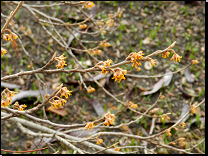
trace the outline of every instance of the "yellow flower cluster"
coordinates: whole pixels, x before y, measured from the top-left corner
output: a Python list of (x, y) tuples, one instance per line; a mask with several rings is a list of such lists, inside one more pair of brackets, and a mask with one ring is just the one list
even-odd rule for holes
[(123, 12), (124, 11), (120, 11), (118, 15), (116, 16), (120, 18)]
[(127, 71), (128, 70), (123, 70), (120, 68), (115, 68), (117, 69), (111, 71), (115, 72), (113, 74), (113, 78), (111, 79), (115, 79), (116, 82), (118, 80), (119, 82), (119, 84), (122, 79), (126, 80), (124, 79), (127, 79), (123, 76), (126, 75)]
[(171, 136), (173, 134), (170, 133), (171, 129), (166, 129), (166, 131), (165, 131), (167, 134), (167, 136)]
[(151, 57), (149, 60), (152, 66), (155, 66), (156, 60), (157, 59), (153, 60)]
[(109, 21), (108, 19), (106, 23), (107, 27), (111, 28), (109, 27), (112, 27), (114, 24), (114, 20), (113, 19), (109, 19)]
[[(52, 109), (50, 108), (55, 109), (56, 109), (60, 106), (64, 106), (64, 103), (66, 103), (66, 100), (61, 98), (60, 97), (64, 96), (65, 96), (66, 99), (68, 99), (68, 96), (73, 95), (70, 93), (74, 90), (70, 91), (66, 88), (68, 87), (64, 87), (60, 89), (60, 92), (61, 94), (59, 98), (58, 96), (56, 96), (50, 101), (49, 102), (51, 105), (52, 106), (48, 109)], [(46, 94), (44, 98), (45, 99), (47, 99), (49, 96), (49, 94)], [(54, 100), (56, 98), (59, 100)]]
[(61, 88), (61, 92), (60, 90), (61, 96), (59, 97), (65, 96), (68, 100), (68, 94), (69, 96), (73, 94), (70, 93), (74, 90), (70, 91), (66, 88), (68, 87), (65, 87)]
[[(107, 61), (102, 62), (104, 61), (102, 61), (98, 63), (97, 63), (95, 67), (97, 67), (101, 69), (101, 72), (99, 73), (103, 73), (104, 76), (107, 72), (110, 72), (108, 71), (107, 71), (105, 67), (107, 66), (111, 67), (110, 63), (114, 62), (113, 61), (109, 59), (107, 59)], [(102, 65), (101, 66), (101, 64), (102, 64)]]
[(135, 53), (137, 52), (132, 53), (131, 52), (127, 58), (126, 57), (127, 62), (128, 60), (132, 60), (130, 61), (134, 64), (131, 66), (135, 66), (136, 69), (138, 65), (141, 65), (140, 61), (137, 60), (139, 60), (144, 57), (141, 55), (145, 55), (142, 53), (144, 51), (138, 51), (140, 52)]
[(182, 146), (186, 145), (186, 142), (184, 142), (185, 138), (179, 138), (179, 145)]
[(24, 104), (23, 105), (19, 105), (18, 101), (17, 100), (13, 106), (13, 109), (21, 111), (24, 111), (24, 107), (25, 108), (28, 106)]
[(128, 105), (130, 108), (134, 108), (138, 107), (136, 103), (135, 105), (134, 103), (130, 101), (128, 104)]
[(57, 57), (55, 57), (55, 60), (58, 61), (58, 65), (56, 65), (57, 68), (61, 68), (64, 69), (63, 66), (68, 64), (65, 63), (67, 62), (63, 60), (67, 57), (62, 56), (64, 55), (63, 53), (61, 56)]
[(96, 138), (97, 140), (96, 144), (99, 144), (103, 142), (103, 139)]
[(6, 107), (10, 105), (11, 104), (12, 96), (16, 96), (13, 94), (18, 92), (10, 91), (7, 87), (2, 93), (2, 97), (3, 97), (1, 101), (1, 107)]
[(84, 6), (84, 8), (92, 8), (95, 4), (93, 2), (89, 1), (81, 1), (81, 3), (85, 3), (83, 4)]
[(166, 97), (163, 95), (162, 94), (159, 98), (162, 100), (162, 99)]
[(9, 34), (5, 34), (4, 33), (3, 38), (5, 41), (9, 40), (13, 41), (14, 38), (16, 40), (18, 37), (15, 33), (11, 32), (9, 36)]
[(121, 149), (119, 147), (115, 147), (114, 151), (119, 151)]
[(196, 106), (194, 104), (190, 106), (190, 109), (191, 113), (195, 113), (196, 109)]
[(161, 121), (165, 121), (163, 120), (166, 119), (170, 120), (170, 119), (167, 115), (171, 113), (167, 113), (167, 114), (162, 115)]
[(109, 47), (111, 45), (105, 40), (103, 41), (101, 41), (99, 45), (105, 47)]
[(90, 49), (86, 52), (92, 54), (93, 55), (98, 54), (99, 56), (102, 52), (102, 50), (98, 50), (97, 48), (95, 49)]
[(79, 29), (84, 29), (88, 26), (85, 24), (81, 24), (80, 26), (79, 24)]
[(192, 60), (192, 64), (198, 64), (198, 60)]
[[(65, 102), (66, 104), (66, 100), (59, 98), (58, 100), (54, 100), (53, 98), (52, 103), (50, 100), (51, 107), (48, 109), (52, 109), (50, 108), (55, 109), (53, 108), (57, 109), (59, 107), (57, 106), (62, 106), (63, 104), (63, 107)], [(58, 97), (57, 96), (57, 98), (58, 98)]]
[(181, 123), (181, 126), (182, 128), (186, 126), (185, 122)]
[(100, 27), (100, 25), (104, 25), (105, 24), (101, 21), (98, 21), (97, 23)]
[(91, 123), (87, 123), (85, 127), (82, 129), (85, 130), (87, 128), (89, 132), (91, 128), (94, 128), (94, 122), (89, 122)]
[(177, 61), (175, 62), (179, 61), (180, 63), (180, 58), (182, 58), (182, 56), (177, 55), (179, 54), (174, 53), (171, 59), (169, 59), (175, 61), (173, 62)]
[(102, 124), (108, 126), (113, 124), (114, 122), (115, 115), (113, 114), (107, 113), (104, 115), (105, 120), (106, 121)]
[(171, 52), (163, 52), (162, 55), (163, 58), (169, 57), (170, 53)]
[(2, 56), (7, 53), (7, 50), (1, 47), (1, 56)]
[(94, 90), (96, 89), (90, 86), (88, 86), (87, 91), (89, 93), (96, 91)]

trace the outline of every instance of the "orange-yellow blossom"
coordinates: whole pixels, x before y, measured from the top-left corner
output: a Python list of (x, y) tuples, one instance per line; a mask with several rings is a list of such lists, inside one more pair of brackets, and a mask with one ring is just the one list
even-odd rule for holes
[(196, 106), (195, 105), (191, 105), (190, 107), (191, 113), (195, 113), (196, 110)]
[(70, 91), (66, 88), (68, 87), (65, 87), (61, 88), (61, 92), (60, 90), (61, 96), (59, 97), (65, 96), (67, 99), (69, 94), (69, 96), (73, 94), (70, 93), (74, 90)]
[(138, 107), (136, 103), (135, 105), (134, 103), (130, 101), (128, 104), (128, 105), (130, 108), (134, 108)]
[(113, 79), (115, 79), (116, 82), (118, 80), (120, 84), (120, 82), (123, 78), (124, 80), (127, 79), (123, 76), (126, 75), (127, 71), (128, 70), (122, 70), (121, 68), (117, 68), (112, 72), (114, 72), (112, 80)]
[(179, 54), (174, 53), (171, 59), (169, 59), (175, 61), (173, 62), (177, 61), (175, 62), (179, 61), (180, 63), (180, 58), (182, 58), (182, 56), (177, 55)]
[(95, 4), (93, 2), (89, 1), (85, 1), (83, 5), (84, 5), (84, 8), (92, 8)]
[(96, 89), (90, 86), (88, 86), (87, 91), (89, 93), (96, 91), (94, 90)]
[(110, 71), (108, 71), (104, 68), (106, 67), (102, 65), (99, 66), (99, 68), (103, 71), (99, 72), (104, 74), (102, 75), (104, 75)]
[(141, 65), (141, 62), (139, 60), (144, 57), (141, 55), (145, 55), (142, 53), (144, 51), (138, 51), (140, 52), (135, 53), (137, 52), (131, 53), (130, 53), (128, 57), (127, 56), (126, 60), (131, 60), (132, 64), (133, 62), (132, 66), (135, 66), (136, 69), (138, 65)]
[(120, 18), (123, 12), (124, 11), (120, 11), (118, 15), (116, 16)]
[(108, 27), (112, 27), (114, 24), (114, 20), (112, 19), (108, 19), (110, 20), (107, 20), (106, 24)]
[(103, 41), (101, 41), (99, 45), (105, 47), (109, 47), (111, 45), (105, 40)]
[(154, 60), (150, 58), (149, 60), (152, 66), (155, 66), (156, 60), (157, 59)]
[(79, 24), (79, 29), (83, 29), (87, 27), (87, 25), (85, 24), (81, 24), (80, 26)]
[(67, 62), (63, 60), (67, 57), (62, 56), (64, 55), (63, 53), (61, 56), (57, 57), (55, 57), (55, 60), (58, 61), (58, 65), (56, 65), (58, 69), (59, 67), (63, 69), (63, 66), (68, 64), (65, 63)]
[(89, 132), (91, 128), (94, 128), (94, 122), (89, 122), (91, 123), (87, 123), (85, 127), (82, 129), (85, 130), (87, 128)]
[(25, 105), (20, 105), (18, 109), (20, 111), (24, 111), (24, 107), (25, 108), (28, 106), (24, 104)]
[(115, 150), (113, 151), (119, 151), (121, 149), (119, 147), (115, 147)]
[(163, 121), (165, 119), (171, 120), (170, 119), (167, 115), (171, 113), (166, 113), (168, 114), (163, 114), (162, 117), (161, 121)]
[(170, 132), (171, 130), (170, 129), (166, 129), (166, 131), (165, 131), (167, 134), (167, 136), (171, 136), (172, 134)]
[(163, 58), (169, 57), (170, 53), (171, 52), (163, 52), (162, 55)]
[(7, 50), (1, 47), (1, 56), (2, 56), (7, 53)]
[(106, 121), (102, 124), (108, 126), (113, 124), (114, 122), (115, 115), (113, 114), (107, 113), (104, 115), (105, 120)]
[(192, 64), (197, 64), (198, 62), (198, 60), (192, 60)]
[(103, 142), (103, 139), (101, 139), (97, 138), (97, 140), (96, 144), (99, 144)]

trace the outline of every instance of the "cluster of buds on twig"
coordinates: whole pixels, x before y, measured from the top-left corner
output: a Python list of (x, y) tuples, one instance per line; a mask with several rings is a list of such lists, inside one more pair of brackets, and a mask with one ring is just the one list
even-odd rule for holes
[[(51, 106), (49, 109), (52, 109), (50, 108), (54, 109), (55, 108), (56, 109), (60, 106), (64, 106), (64, 103), (66, 103), (66, 100), (61, 98), (59, 98), (63, 96), (65, 96), (66, 99), (68, 99), (68, 96), (73, 95), (70, 93), (74, 90), (70, 91), (66, 88), (68, 87), (64, 87), (60, 89), (61, 96), (60, 94), (60, 97), (59, 97), (57, 96), (53, 96), (55, 97), (48, 102), (52, 105)], [(49, 94), (46, 94), (44, 98), (45, 98), (45, 99), (49, 97)], [(55, 100), (56, 97), (57, 100)]]
[(86, 52), (92, 54), (93, 55), (97, 55), (95, 54), (100, 55), (102, 52), (102, 50), (98, 50), (98, 47), (95, 47), (97, 48), (87, 50)]
[(67, 62), (63, 60), (67, 57), (62, 56), (64, 55), (63, 53), (61, 56), (57, 57), (54, 58), (54, 60), (58, 61), (58, 65), (55, 66), (58, 68), (62, 68), (63, 70), (63, 66), (68, 64), (65, 63)]
[[(5, 41), (7, 41), (11, 40), (12, 41), (11, 44), (12, 42), (12, 47), (15, 49), (17, 46), (15, 40), (19, 37), (14, 33), (10, 31), (12, 30), (6, 29), (5, 30), (5, 31), (9, 31), (10, 34), (3, 34), (2, 36)], [(2, 56), (7, 53), (7, 50), (3, 48), (1, 48), (1, 56)]]
[(90, 86), (88, 86), (87, 91), (89, 93), (96, 91), (94, 90), (96, 89)]
[(108, 40), (103, 40), (105, 41), (101, 41), (99, 45), (99, 46), (108, 47), (111, 45), (106, 41)]
[(84, 126), (83, 130), (87, 129), (89, 132), (91, 128), (94, 128), (94, 124), (95, 126), (94, 122), (90, 122), (88, 123), (87, 123), (85, 127)]
[(190, 111), (191, 113), (195, 113), (196, 109), (196, 103), (192, 104), (194, 105), (190, 105)]
[(166, 115), (172, 114), (170, 113), (165, 113), (167, 114), (163, 114), (161, 118), (161, 121), (164, 121), (165, 119), (170, 120), (170, 118)]
[[(180, 56), (172, 49), (170, 49), (168, 50), (173, 52), (173, 55), (171, 59), (169, 60), (173, 60), (174, 62), (177, 61), (175, 62), (179, 61), (180, 63), (180, 58), (182, 58), (182, 56)], [(168, 54), (168, 56), (169, 56), (169, 55)]]
[(85, 24), (80, 24), (79, 27), (79, 29), (84, 29), (88, 26)]
[(129, 101), (127, 104), (128, 107), (133, 108), (139, 107), (137, 105), (137, 104), (132, 103), (134, 102)]
[(145, 55), (142, 53), (144, 51), (140, 51), (136, 53), (137, 52), (134, 52), (130, 53), (126, 59), (126, 61), (131, 60), (132, 64), (133, 62), (132, 66), (135, 66), (136, 69), (138, 65), (142, 66), (141, 65), (140, 59), (144, 57), (141, 55)]
[(96, 67), (101, 69), (101, 72), (99, 73), (103, 73), (104, 76), (107, 72), (110, 72), (106, 70), (106, 66), (112, 67), (110, 66), (112, 65), (110, 65), (113, 61), (109, 59), (106, 61), (102, 61), (98, 63), (93, 67), (97, 68)]
[(93, 2), (89, 1), (80, 1), (80, 4), (81, 2), (84, 6), (84, 8), (92, 8), (95, 4)]
[(124, 70), (120, 68), (116, 68), (114, 71), (113, 69), (110, 71), (113, 71), (113, 78), (111, 79), (115, 79), (116, 82), (118, 80), (120, 84), (121, 79), (122, 80), (123, 78), (124, 80), (127, 79), (123, 76), (127, 74), (127, 70)]
[(23, 105), (19, 105), (18, 101), (17, 100), (13, 106), (13, 109), (21, 111), (24, 111), (24, 107), (25, 108), (28, 106), (24, 104)]
[(5, 41), (9, 40), (7, 41), (11, 40), (12, 41), (17, 39), (19, 37), (14, 33), (9, 30), (9, 29), (5, 29), (11, 33), (9, 34), (3, 34), (3, 38)]
[(10, 91), (7, 87), (6, 90), (5, 88), (1, 94), (1, 107), (6, 107), (10, 105), (11, 104), (12, 96), (16, 96), (13, 94), (18, 92)]
[(104, 116), (105, 122), (102, 124), (108, 126), (113, 124), (114, 122), (115, 115), (114, 114), (106, 113)]
[(7, 53), (7, 50), (1, 47), (1, 56), (2, 56)]

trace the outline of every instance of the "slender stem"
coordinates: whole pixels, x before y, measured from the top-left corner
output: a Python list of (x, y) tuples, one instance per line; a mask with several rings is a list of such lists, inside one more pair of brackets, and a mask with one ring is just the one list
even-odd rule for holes
[(1, 36), (5, 31), (5, 30), (9, 24), (10, 22), (13, 18), (23, 3), (23, 1), (20, 1), (20, 2), (17, 7), (14, 11), (14, 12), (11, 13), (8, 19), (3, 27), (1, 31)]

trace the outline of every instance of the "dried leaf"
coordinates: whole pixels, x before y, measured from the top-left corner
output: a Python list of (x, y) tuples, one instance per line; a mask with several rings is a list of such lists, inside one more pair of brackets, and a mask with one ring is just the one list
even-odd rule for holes
[(91, 16), (92, 14), (92, 18), (90, 19), (94, 19), (97, 12), (97, 7), (98, 6), (94, 5), (91, 10), (90, 13)]
[(173, 73), (172, 75), (172, 72), (168, 69), (167, 68), (165, 74), (171, 73), (170, 75), (167, 75), (163, 77), (156, 83), (155, 84), (152, 89), (151, 91), (146, 91), (141, 95), (147, 95), (157, 92), (160, 88), (168, 86), (172, 79)]
[[(101, 73), (95, 76), (94, 77), (95, 80), (99, 80), (103, 78), (107, 77), (107, 73), (106, 75), (103, 75), (103, 73)], [(87, 80), (85, 81), (87, 82), (94, 82), (92, 78), (91, 78)]]
[[(32, 97), (36, 97), (40, 95), (40, 91), (44, 97), (45, 93), (46, 95), (46, 90), (40, 90), (42, 91), (36, 90), (29, 90), (25, 91), (20, 91), (19, 93), (15, 94), (17, 96), (13, 96), (11, 102), (12, 103), (18, 100), (20, 100), (24, 98), (28, 98), (29, 96)], [(49, 89), (48, 92), (48, 94), (52, 94), (55, 90)]]
[(77, 136), (81, 138), (84, 137), (91, 135), (99, 131), (101, 129), (99, 128), (92, 128), (92, 130), (91, 128), (89, 132), (87, 129), (78, 131), (76, 131), (68, 133), (66, 134), (73, 136)]
[(66, 116), (68, 114), (65, 107), (58, 107), (58, 109), (48, 109), (51, 107), (47, 107), (46, 110), (46, 111), (51, 112), (57, 114), (61, 116)]
[(99, 102), (99, 101), (96, 100), (91, 98), (90, 100), (92, 104), (92, 105), (96, 112), (98, 116), (103, 116), (105, 113), (105, 111), (103, 107)]
[[(180, 116), (178, 120), (179, 120), (188, 112), (189, 112), (190, 105), (188, 103), (184, 105), (181, 112)], [(185, 117), (181, 122), (184, 122), (188, 119), (189, 115)]]
[(187, 81), (191, 83), (194, 82), (194, 79), (191, 74), (190, 69), (190, 65), (189, 67), (185, 69), (184, 73), (187, 80)]

